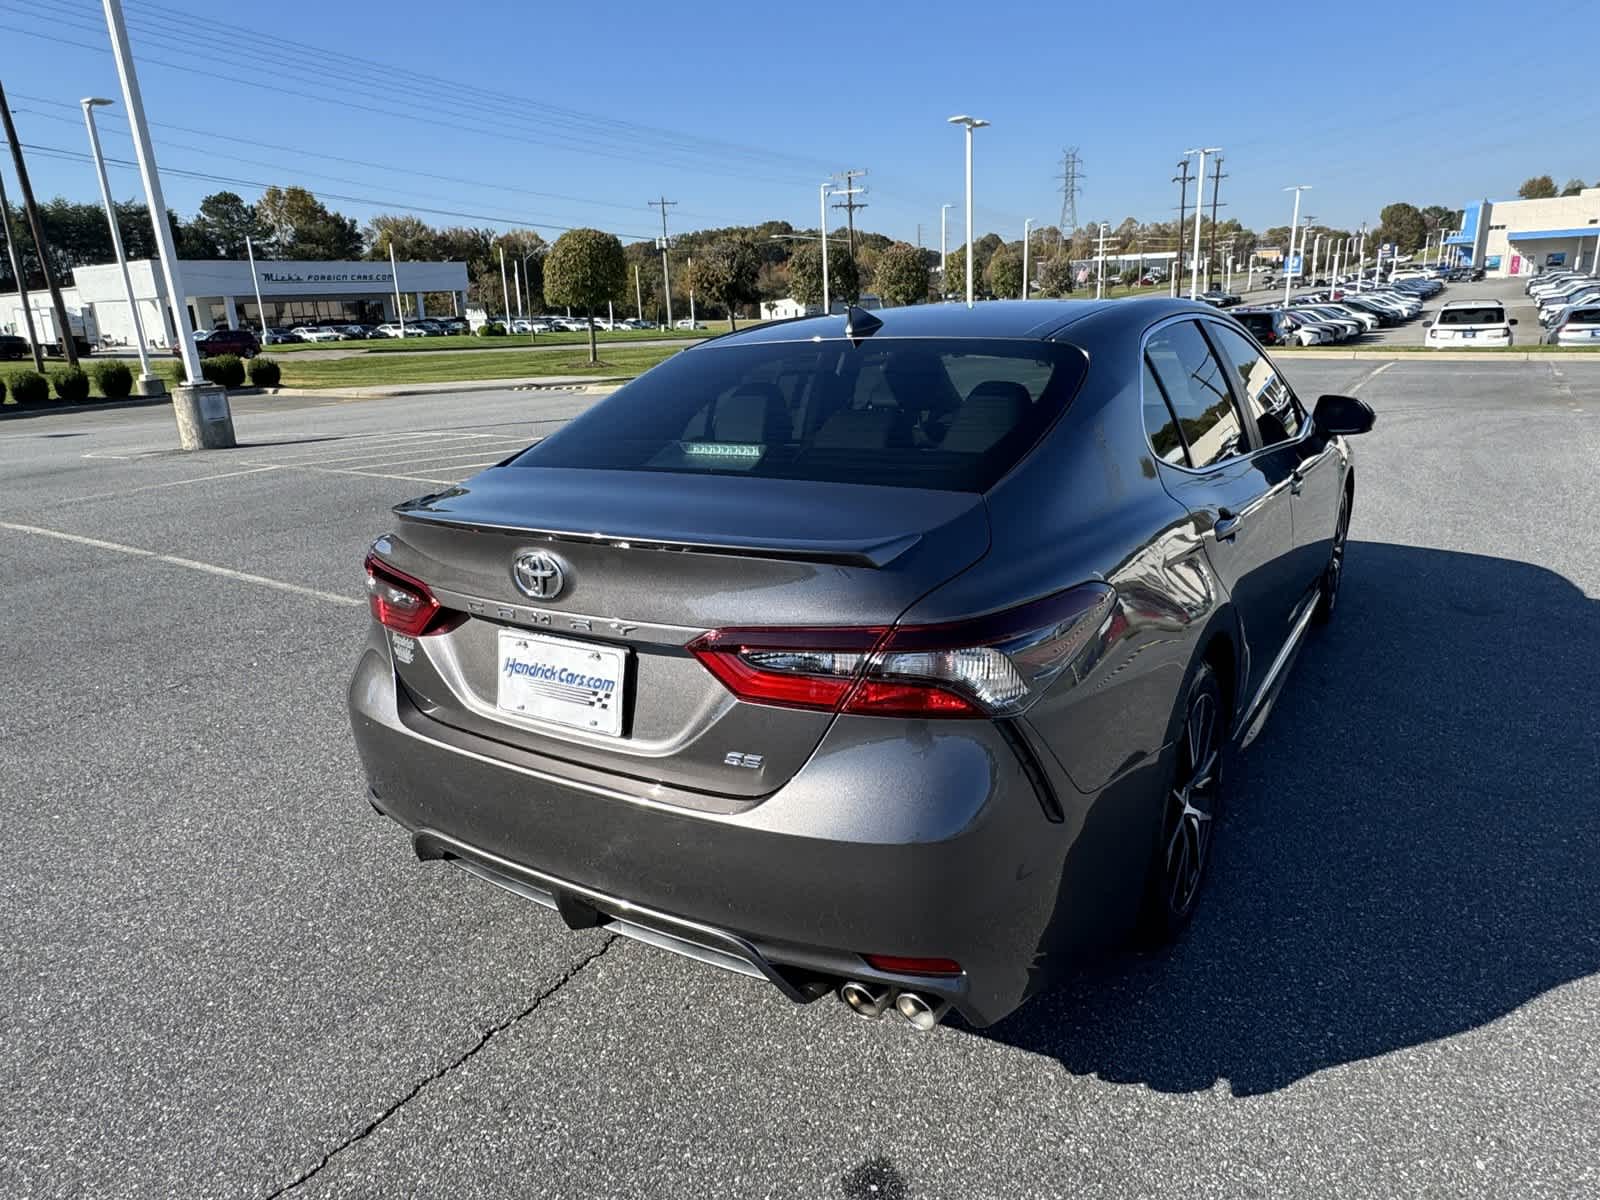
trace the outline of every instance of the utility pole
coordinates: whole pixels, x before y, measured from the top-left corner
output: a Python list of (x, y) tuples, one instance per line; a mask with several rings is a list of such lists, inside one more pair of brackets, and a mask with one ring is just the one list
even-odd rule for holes
[(854, 169), (838, 173), (834, 178), (843, 178), (846, 186), (834, 194), (845, 196), (845, 201), (832, 207), (845, 209), (847, 213), (848, 245), (852, 261), (854, 261), (855, 249), (853, 218), (855, 209), (868, 207), (868, 205), (854, 200), (855, 194), (864, 194), (865, 190), (856, 188), (853, 183), (857, 177), (864, 177), (869, 173), (864, 169)]
[(1177, 250), (1169, 272), (1169, 295), (1176, 297), (1176, 281), (1182, 265), (1183, 230), (1186, 212), (1187, 186), (1189, 179), (1189, 159), (1187, 155), (1179, 163), (1181, 173), (1170, 181), (1180, 183), (1180, 202), (1177, 226), (1176, 246)]
[(4, 188), (3, 173), (0, 173), (0, 224), (3, 228), (11, 270), (16, 281), (26, 329), (36, 369), (42, 373), (44, 368), (42, 351), (36, 338), (27, 288), (19, 261), (19, 257), (10, 219), (9, 205)]
[(69, 366), (75, 367), (79, 364), (76, 345), (52, 265), (18, 136), (2, 86), (0, 86), (0, 114), (9, 143), (25, 210), (45, 284), (50, 294), (63, 355)]
[(1217, 222), (1220, 184), (1221, 180), (1227, 176), (1222, 173), (1223, 157), (1219, 152), (1214, 160), (1211, 215), (1211, 226), (1208, 243), (1206, 266), (1206, 284), (1208, 288), (1212, 286), (1212, 273), (1215, 260)]
[(1032, 218), (1027, 218), (1024, 223), (1023, 260), (1021, 296), (1023, 300), (1029, 299), (1029, 280), (1031, 233)]
[(642, 300), (642, 288), (639, 265), (635, 263), (634, 268), (636, 295), (636, 303), (639, 322), (643, 323)]
[(1062, 187), (1062, 203), (1059, 227), (1064, 235), (1070, 235), (1078, 225), (1076, 204), (1081, 191), (1082, 165), (1077, 146), (1063, 150), (1061, 179)]
[(669, 330), (673, 326), (670, 287), (670, 279), (668, 263), (668, 252), (670, 244), (667, 227), (667, 208), (677, 205), (677, 201), (668, 201), (663, 195), (659, 200), (648, 202), (650, 207), (656, 207), (660, 209), (663, 233), (658, 243), (661, 252), (663, 272), (663, 285), (666, 309), (666, 325)]

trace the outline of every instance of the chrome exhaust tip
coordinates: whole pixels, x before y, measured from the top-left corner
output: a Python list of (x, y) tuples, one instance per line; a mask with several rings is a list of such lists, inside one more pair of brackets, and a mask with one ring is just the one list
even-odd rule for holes
[(940, 1023), (950, 1008), (950, 1002), (946, 1000), (936, 999), (931, 1002), (918, 994), (911, 992), (901, 992), (896, 1001), (896, 1009), (911, 1025), (920, 1031), (930, 1031)]
[(878, 1019), (888, 1005), (891, 991), (885, 987), (875, 987), (855, 981), (848, 981), (839, 988), (840, 999), (853, 1013), (866, 1019)]

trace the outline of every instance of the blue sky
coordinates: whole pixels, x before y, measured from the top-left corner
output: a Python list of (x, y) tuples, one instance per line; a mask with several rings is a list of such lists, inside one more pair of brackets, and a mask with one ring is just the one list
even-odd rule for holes
[[(977, 226), (1016, 239), (1027, 216), (1044, 225), (1058, 219), (1060, 151), (1076, 144), (1085, 165), (1079, 221), (1168, 218), (1176, 207), (1175, 164), (1187, 146), (1224, 147), (1223, 213), (1258, 229), (1289, 221), (1288, 183), (1311, 183), (1304, 210), (1330, 225), (1354, 226), (1392, 200), (1452, 205), (1509, 194), (1532, 173), (1600, 180), (1600, 148), (1594, 135), (1592, 0), (1545, 0), (1514, 9), (1471, 0), (1439, 8), (1348, 0), (1338, 5), (1201, 5), (1152, 0), (1138, 6), (882, 2), (814, 8), (708, 0), (682, 7), (636, 3), (283, 3), (267, 6), (176, 0), (124, 0), (170, 206), (191, 213), (202, 195), (227, 187), (252, 200), (260, 188), (231, 180), (304, 184), (348, 216), (412, 210), (432, 223), (531, 224), (549, 236), (580, 223), (639, 238), (660, 227), (647, 199), (666, 194), (674, 230), (778, 218), (815, 225), (818, 183), (831, 171), (868, 167), (865, 227), (937, 246), (940, 203), (952, 202), (950, 244), (961, 241), (962, 143), (946, 116), (966, 111), (994, 122), (977, 134)], [(0, 69), (24, 143), (38, 195), (95, 199), (91, 167), (47, 148), (81, 156), (87, 144), (76, 100), (91, 93), (118, 99), (100, 123), (109, 157), (132, 159), (101, 7), (97, 0), (0, 0)], [(136, 173), (113, 168), (118, 197), (138, 195)], [(1301, 48), (1293, 71), (1284, 69), (1284, 44)], [(249, 18), (263, 11), (271, 23), (255, 33)]]

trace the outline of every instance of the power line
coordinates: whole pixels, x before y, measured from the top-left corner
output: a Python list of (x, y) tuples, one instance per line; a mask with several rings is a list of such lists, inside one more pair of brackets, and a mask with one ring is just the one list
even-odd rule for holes
[[(466, 220), (488, 222), (519, 228), (559, 230), (563, 232), (576, 227), (551, 223), (534, 222), (515, 217), (414, 205), (392, 198), (376, 198), (323, 191), (320, 197), (384, 209), (410, 209), (417, 212)], [(274, 185), (262, 181), (164, 166), (161, 173), (205, 182), (266, 189)], [(87, 153), (55, 147), (22, 142), (24, 149), (48, 157), (67, 161), (92, 162), (92, 157)], [(637, 241), (649, 241), (651, 235), (613, 230), (603, 230), (621, 238)], [(107, 156), (104, 161), (110, 166), (137, 169), (136, 162)]]

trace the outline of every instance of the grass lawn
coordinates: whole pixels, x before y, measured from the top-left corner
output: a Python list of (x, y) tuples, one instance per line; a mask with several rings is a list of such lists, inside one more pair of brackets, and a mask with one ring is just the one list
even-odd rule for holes
[(337, 360), (299, 361), (286, 357), (279, 360), (282, 368), (281, 386), (300, 389), (395, 385), (415, 383), (505, 379), (522, 377), (581, 375), (608, 376), (635, 376), (678, 352), (677, 347), (612, 347), (602, 350), (600, 364), (590, 365), (586, 351), (577, 348), (572, 355), (524, 350), (483, 351), (406, 357), (359, 355)]

